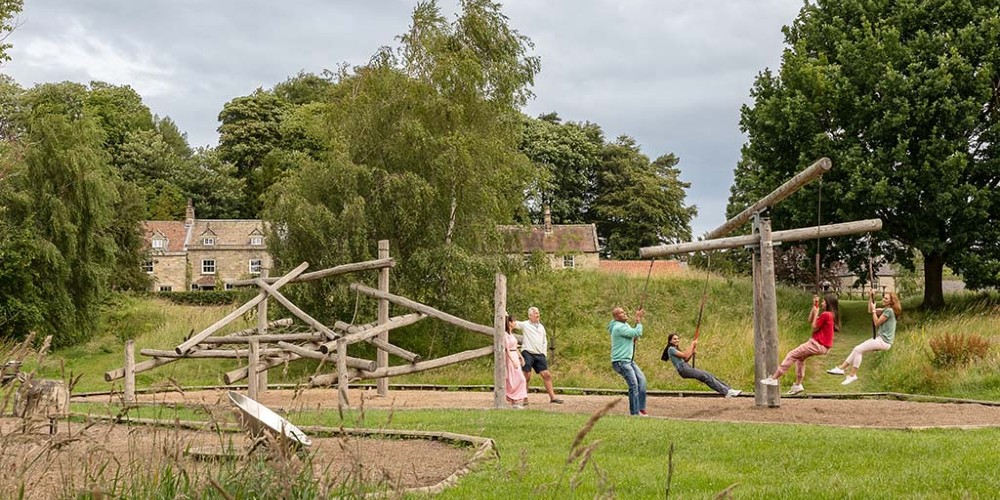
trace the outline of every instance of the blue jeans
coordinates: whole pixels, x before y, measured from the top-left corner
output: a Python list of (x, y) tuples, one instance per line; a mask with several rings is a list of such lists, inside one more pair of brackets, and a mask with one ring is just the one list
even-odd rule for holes
[(637, 364), (632, 361), (612, 361), (612, 368), (624, 378), (628, 386), (629, 406), (630, 415), (637, 415), (640, 411), (644, 411), (646, 407), (646, 378)]
[(730, 388), (730, 387), (716, 378), (709, 372), (691, 367), (684, 363), (680, 368), (677, 369), (678, 373), (682, 378), (689, 379), (695, 379), (700, 381), (722, 395), (726, 395)]

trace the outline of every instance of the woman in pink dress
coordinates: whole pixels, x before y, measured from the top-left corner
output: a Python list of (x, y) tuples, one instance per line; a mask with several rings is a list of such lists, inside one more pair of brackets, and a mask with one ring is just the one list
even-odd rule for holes
[(516, 409), (523, 409), (527, 402), (527, 383), (522, 368), (524, 365), (524, 360), (518, 348), (517, 338), (512, 333), (516, 326), (516, 319), (511, 315), (507, 315), (506, 332), (504, 340), (506, 352), (506, 374), (505, 393), (507, 401)]

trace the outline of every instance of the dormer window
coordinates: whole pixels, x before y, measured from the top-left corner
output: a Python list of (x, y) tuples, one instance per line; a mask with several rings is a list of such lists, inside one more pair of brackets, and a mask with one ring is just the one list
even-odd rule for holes
[(153, 239), (151, 243), (153, 249), (162, 249), (166, 248), (166, 240), (160, 239)]
[(251, 236), (250, 241), (250, 245), (258, 246), (263, 245), (263, 237), (259, 236)]
[(216, 243), (216, 238), (214, 237), (204, 237), (202, 241), (203, 245), (208, 246), (214, 246)]

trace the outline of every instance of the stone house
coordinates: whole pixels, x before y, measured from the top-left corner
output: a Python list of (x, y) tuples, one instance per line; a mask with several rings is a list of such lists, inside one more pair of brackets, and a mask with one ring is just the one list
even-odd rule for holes
[(515, 225), (500, 226), (500, 230), (512, 236), (510, 256), (520, 255), (526, 258), (537, 252), (544, 253), (553, 269), (597, 269), (599, 265), (599, 245), (595, 224), (552, 224), (550, 211), (546, 209), (544, 215), (544, 223), (540, 225), (532, 225), (527, 227)]
[(189, 199), (185, 221), (144, 221), (145, 244), (149, 252), (149, 259), (143, 264), (144, 270), (154, 279), (150, 290), (163, 292), (172, 291), (230, 289), (229, 282), (260, 276), (262, 269), (271, 269), (272, 261), (265, 244), (264, 221), (257, 219), (235, 219), (201, 220), (196, 218), (193, 205)]

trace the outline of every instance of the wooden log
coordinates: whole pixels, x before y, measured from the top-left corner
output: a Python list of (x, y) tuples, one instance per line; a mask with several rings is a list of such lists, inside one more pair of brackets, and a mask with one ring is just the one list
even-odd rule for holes
[[(814, 227), (772, 232), (772, 242), (786, 242), (820, 238), (826, 238), (879, 231), (882, 227), (882, 221), (879, 218)], [(658, 246), (640, 248), (640, 256), (644, 258), (662, 257), (676, 254), (759, 245), (759, 235), (752, 234), (742, 236)]]
[(506, 383), (507, 351), (505, 342), (507, 309), (506, 304), (506, 292), (507, 282), (504, 274), (497, 273), (495, 277), (494, 316), (494, 339), (493, 344), (494, 366), (494, 408), (502, 408), (506, 406)]
[[(139, 353), (145, 356), (160, 358), (193, 359), (216, 358), (226, 359), (239, 358), (248, 358), (250, 354), (249, 349), (212, 349), (192, 350), (185, 354), (177, 354), (175, 351), (151, 349), (142, 349)], [(263, 356), (271, 356), (285, 352), (281, 349), (262, 349), (260, 353)]]
[[(753, 383), (756, 390), (754, 391), (755, 407), (766, 407), (769, 387), (757, 382), (773, 374), (773, 370), (769, 371), (764, 349), (763, 329), (761, 325), (761, 298), (760, 294), (761, 284), (760, 251), (759, 247), (751, 250), (752, 261), (753, 307), (753, 336), (754, 358), (754, 376)], [(758, 228), (755, 224), (754, 231)]]
[[(301, 358), (297, 354), (284, 351), (279, 355), (263, 359), (259, 365), (259, 370), (268, 370), (288, 362), (294, 361)], [(248, 377), (249, 373), (249, 366), (244, 366), (230, 371), (224, 374), (223, 379), (226, 385), (231, 385), (238, 381)]]
[[(175, 348), (175, 351), (179, 354), (183, 354), (199, 343), (230, 322), (238, 318), (261, 302), (267, 298), (267, 292), (261, 291), (258, 295), (243, 305), (212, 325)], [(273, 287), (275, 290), (303, 272), (308, 266), (308, 262), (304, 262), (289, 273), (276, 281)]]
[[(259, 324), (261, 316), (260, 315), (261, 304), (266, 305), (267, 300), (265, 300), (258, 304), (258, 326), (248, 328), (228, 334), (226, 336), (235, 337), (257, 335), (262, 334)], [(293, 324), (293, 318), (285, 318), (283, 319), (277, 320), (266, 323), (265, 330), (282, 327), (287, 327)]]
[[(379, 298), (377, 308), (377, 321), (379, 325), (383, 325), (387, 323), (389, 319), (389, 302), (385, 299)], [(389, 268), (385, 267), (378, 270), (378, 290), (384, 293), (389, 293)], [(389, 259), (389, 240), (380, 240), (378, 243), (378, 259)], [(381, 349), (376, 352), (376, 361), (377, 367), (382, 368), (388, 367), (388, 357), (389, 353)], [(388, 396), (388, 378), (382, 378), (377, 380), (377, 394), (382, 397)], [(378, 334), (378, 339), (386, 344), (389, 344), (389, 331), (388, 329)]]
[[(335, 348), (328, 353), (323, 353), (317, 350), (313, 350), (285, 342), (278, 342), (279, 346), (304, 358), (315, 359), (323, 361), (329, 361), (336, 360), (332, 356), (336, 354)], [(346, 360), (347, 366), (364, 370), (372, 371), (377, 368), (376, 361), (348, 356)]]
[(388, 353), (401, 358), (412, 363), (419, 361), (422, 357), (420, 355), (409, 351), (384, 341), (378, 338), (367, 339), (367, 341), (375, 345), (380, 349)]
[[(427, 317), (426, 315), (419, 313), (412, 313), (406, 315), (393, 318), (381, 325), (366, 325), (362, 327), (353, 326), (339, 321), (336, 322), (335, 328), (343, 331), (352, 332), (343, 337), (349, 346), (360, 341), (366, 341), (383, 333), (392, 329), (396, 329), (413, 324)], [(333, 340), (320, 345), (321, 352), (331, 352), (335, 350), (336, 342), (337, 341)]]
[(253, 375), (248, 375), (248, 390), (247, 394), (250, 399), (257, 400), (259, 396), (258, 391), (258, 385), (259, 379), (256, 375), (260, 360), (260, 351), (259, 342), (253, 340), (249, 345), (248, 368), (248, 373)]
[(124, 369), (125, 373), (123, 401), (126, 404), (132, 404), (136, 402), (135, 389), (135, 350), (134, 339), (128, 339), (125, 345), (125, 362)]
[(211, 344), (215, 345), (230, 344), (248, 344), (252, 341), (256, 341), (260, 343), (270, 343), (300, 341), (304, 341), (317, 342), (325, 340), (326, 336), (316, 332), (305, 332), (307, 333), (284, 334), (273, 334), (242, 336), (238, 337), (228, 336), (210, 337), (202, 341), (199, 345), (207, 345)]
[(495, 347), (491, 346), (470, 350), (431, 360), (423, 361), (414, 364), (393, 366), (371, 372), (360, 372), (357, 378), (366, 379), (395, 376), (419, 372), (477, 358), (491, 355)]
[[(777, 368), (778, 348), (778, 329), (776, 287), (773, 246), (771, 241), (770, 218), (760, 218), (760, 226), (761, 282), (761, 309), (760, 314), (763, 342), (763, 355), (768, 366)], [(768, 407), (780, 407), (780, 392), (778, 387), (768, 387), (766, 391)]]
[[(396, 263), (394, 259), (381, 259), (356, 263), (351, 263), (303, 274), (288, 282), (290, 283), (296, 283), (316, 280), (332, 276), (354, 272), (394, 267)], [(229, 282), (231, 286), (248, 286), (255, 285), (256, 278)], [(272, 284), (276, 282), (277, 278), (266, 278), (265, 283)]]
[[(268, 315), (268, 300), (266, 299), (258, 304), (257, 317), (257, 327), (255, 333), (257, 337), (263, 336), (268, 334), (269, 324), (267, 321)], [(268, 380), (268, 370), (261, 370), (257, 375), (257, 392), (258, 396), (262, 395), (267, 392)], [(269, 273), (269, 268), (261, 268), (259, 277), (267, 280)], [(257, 342), (261, 342), (258, 338)]]
[(340, 338), (337, 345), (338, 400), (338, 409), (342, 417), (345, 408), (349, 408), (348, 387), (349, 381), (346, 360), (347, 344)]
[(277, 301), (295, 316), (300, 318), (308, 325), (330, 338), (337, 336), (331, 329), (306, 313), (299, 308), (282, 294), (274, 287), (266, 283), (261, 279), (255, 280), (260, 288)]
[(438, 319), (461, 328), (486, 336), (492, 339), (494, 330), (493, 328), (468, 321), (438, 310), (434, 308), (420, 303), (407, 298), (379, 291), (358, 283), (354, 283), (350, 285), (350, 290), (375, 298), (383, 298), (394, 304), (399, 305)]
[(794, 193), (807, 184), (830, 170), (833, 163), (826, 157), (820, 159), (780, 186), (763, 198), (727, 221), (720, 227), (706, 234), (705, 240), (717, 239), (729, 233), (750, 220), (753, 216), (764, 208), (771, 207)]
[[(134, 373), (141, 373), (148, 370), (174, 362), (180, 359), (185, 359), (181, 355), (168, 358), (162, 358), (158, 357), (135, 364)], [(104, 376), (106, 382), (110, 382), (125, 377), (126, 372), (124, 367), (106, 372)], [(203, 349), (203, 345), (199, 345), (192, 348), (190, 352)]]

